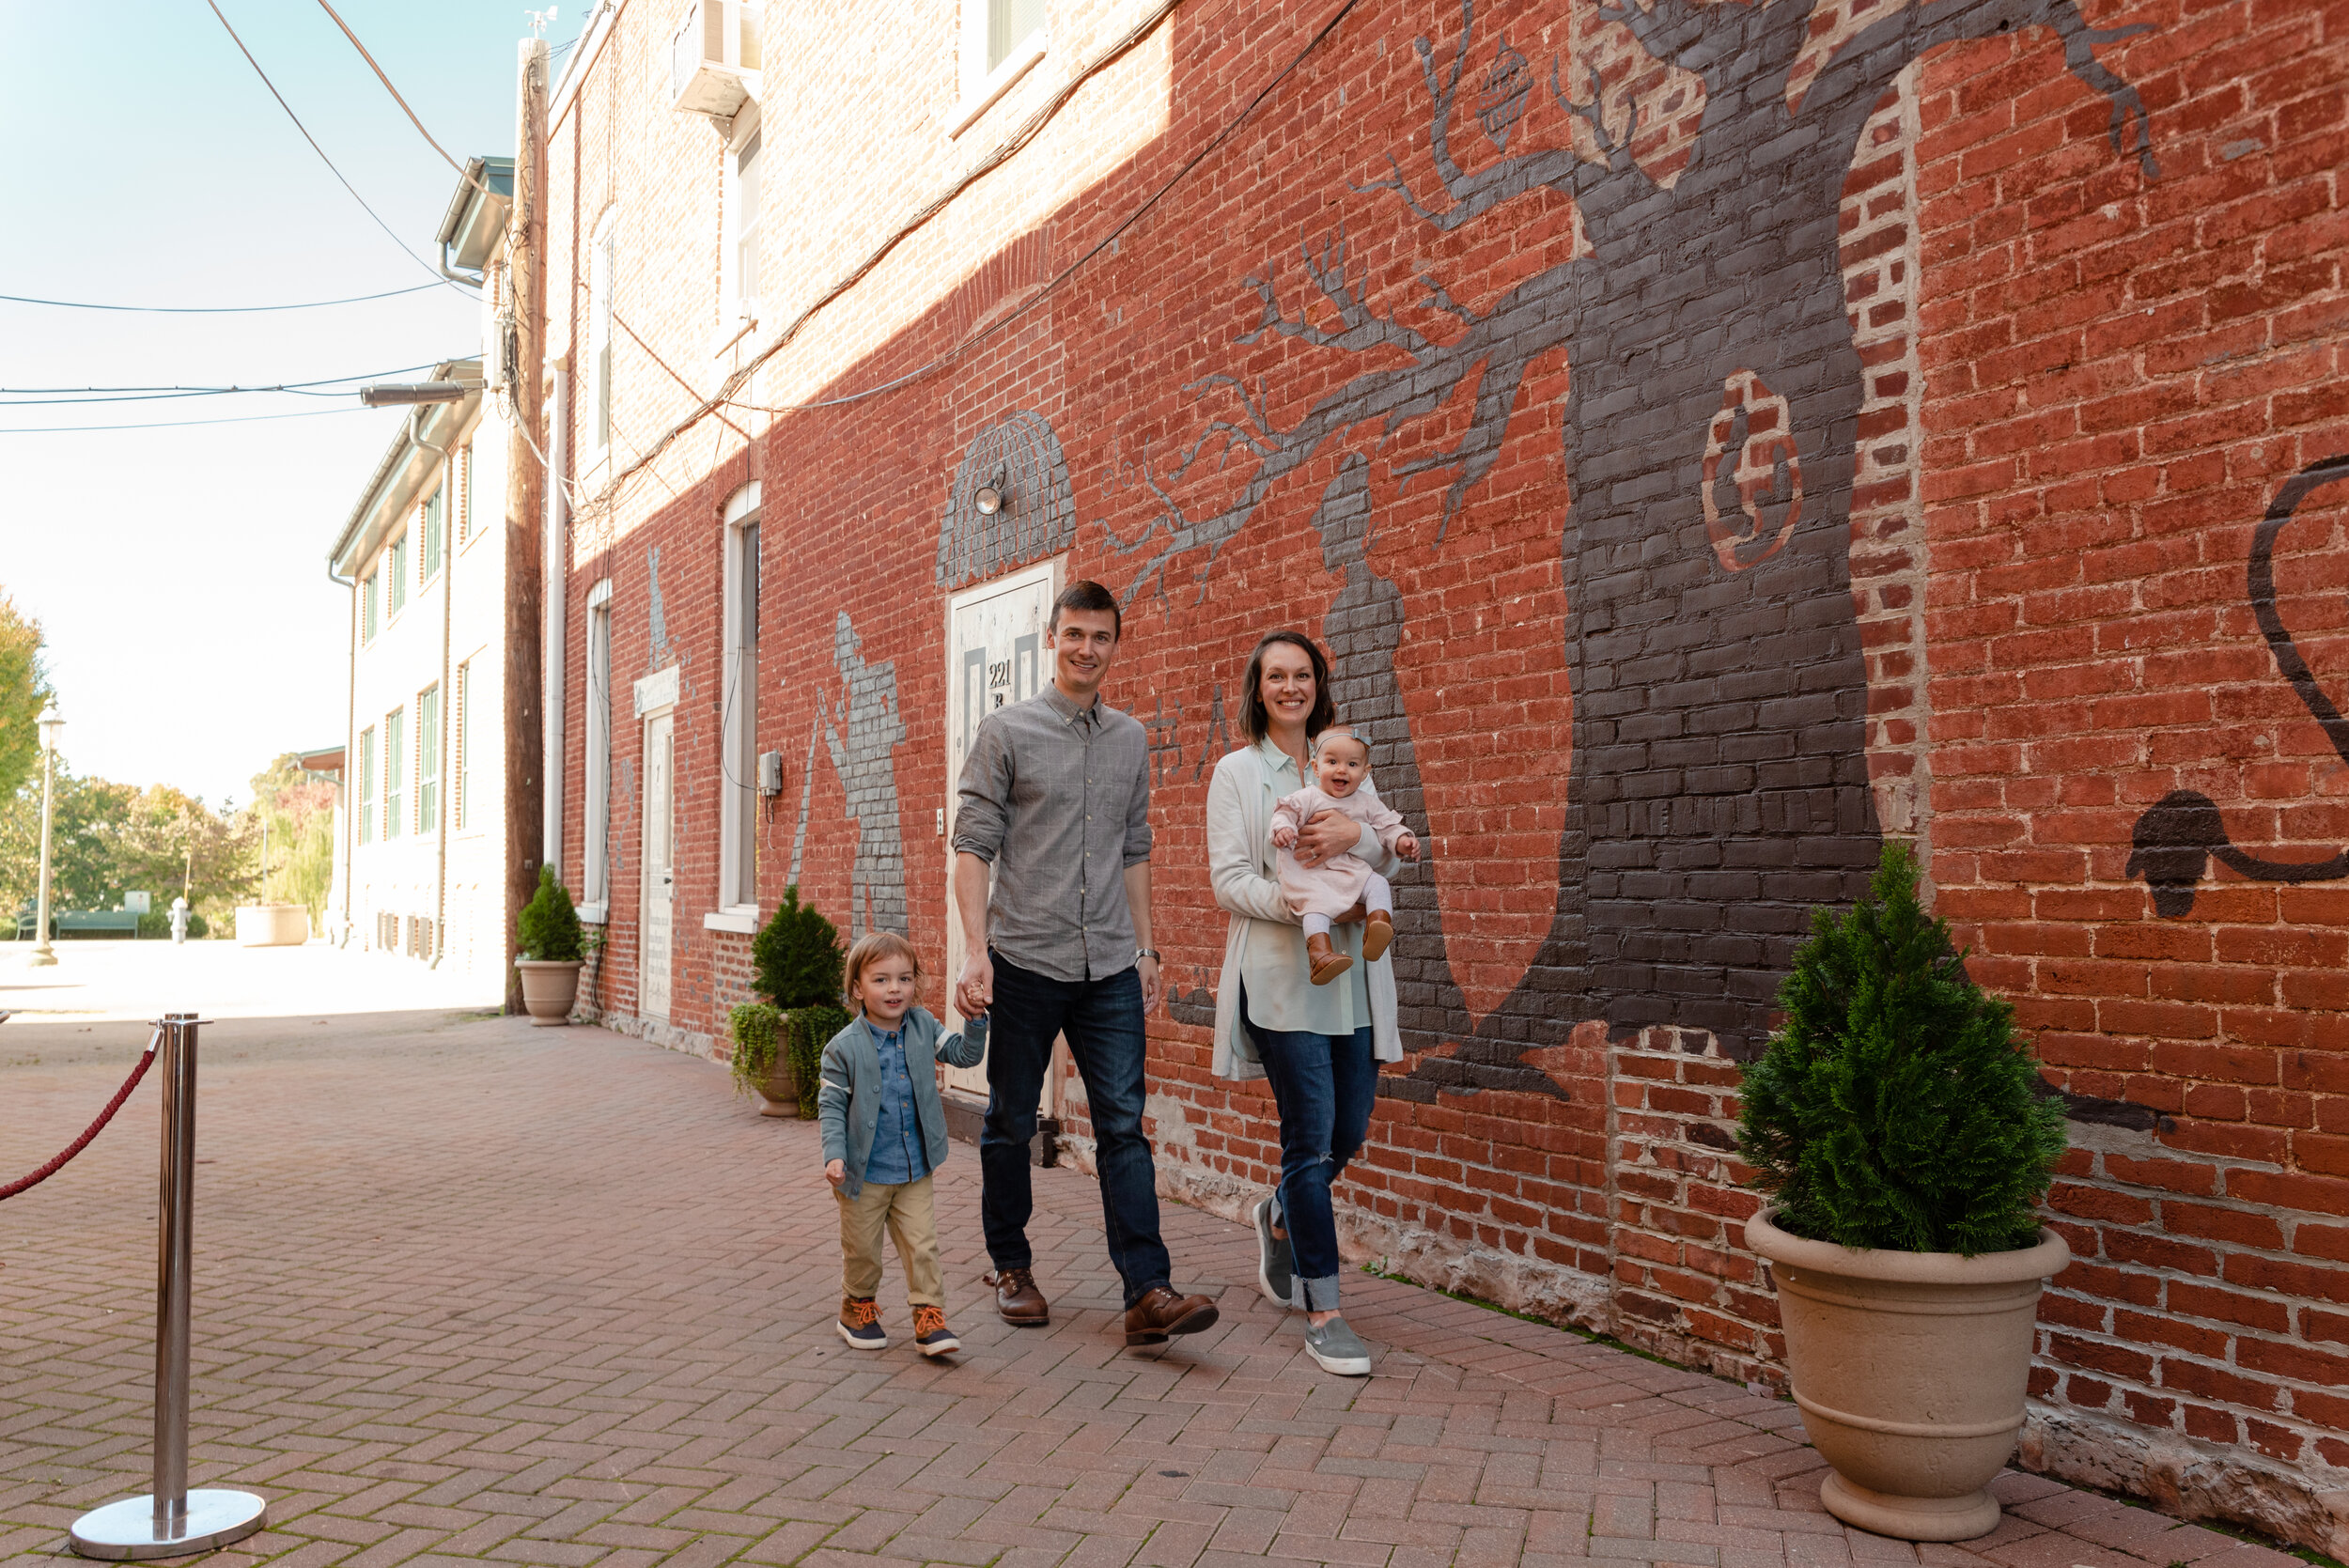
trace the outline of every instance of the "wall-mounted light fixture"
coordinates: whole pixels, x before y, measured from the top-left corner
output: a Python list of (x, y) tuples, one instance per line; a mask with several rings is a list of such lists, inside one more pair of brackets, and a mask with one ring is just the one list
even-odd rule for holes
[(1003, 506), (1005, 498), (999, 489), (992, 485), (979, 488), (972, 498), (977, 510), (983, 515), (994, 515)]

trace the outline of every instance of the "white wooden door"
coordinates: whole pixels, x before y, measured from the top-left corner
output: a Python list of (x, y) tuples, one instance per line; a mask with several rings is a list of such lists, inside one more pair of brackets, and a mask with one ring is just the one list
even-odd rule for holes
[[(954, 908), (951, 881), (955, 855), (952, 848), (957, 782), (980, 722), (988, 711), (1035, 695), (1052, 675), (1046, 624), (1061, 581), (1061, 560), (1055, 558), (952, 596), (949, 607), (947, 809), (948, 945), (945, 993), (950, 1027), (960, 1028), (961, 1015), (952, 1008), (952, 987), (965, 959), (962, 927)], [(944, 1068), (945, 1084), (985, 1099), (988, 1092), (984, 1062), (970, 1069)], [(1050, 1114), (1053, 1088), (1048, 1080), (1045, 1096), (1046, 1113)]]
[(648, 716), (644, 722), (644, 848), (639, 982), (639, 1014), (650, 1021), (666, 1022), (671, 1009), (673, 936), (675, 895), (673, 783), (673, 710)]

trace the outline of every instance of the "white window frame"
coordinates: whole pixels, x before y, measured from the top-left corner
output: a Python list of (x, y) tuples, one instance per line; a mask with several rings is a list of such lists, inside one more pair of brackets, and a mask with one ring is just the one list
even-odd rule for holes
[(383, 625), (395, 624), (412, 596), (410, 579), (410, 528), (403, 526), (400, 533), (386, 546), (384, 568), (392, 590), (386, 597)]
[(416, 718), (416, 751), (415, 790), (416, 831), (421, 835), (439, 831), (442, 812), (445, 809), (443, 778), (446, 748), (443, 729), (444, 715), (441, 686), (437, 682), (418, 691), (412, 706)]
[(610, 460), (614, 427), (612, 411), (617, 392), (613, 315), (617, 272), (616, 253), (618, 208), (608, 208), (593, 232), (589, 259), (589, 313), (588, 396), (585, 400), (586, 440), (583, 442), (590, 467)]
[(375, 772), (378, 729), (371, 723), (360, 732), (358, 739), (358, 761), (360, 818), (358, 842), (363, 846), (371, 845), (376, 841), (377, 795)]
[(739, 163), (743, 153), (755, 141), (761, 153), (760, 234), (754, 237), (754, 244), (762, 241), (766, 213), (770, 204), (765, 199), (773, 163), (772, 149), (765, 149), (758, 106), (748, 102), (737, 116), (723, 158), (724, 175), (722, 195), (722, 220), (720, 318), (712, 354), (723, 352), (757, 325), (760, 303), (755, 292), (745, 293), (739, 256), (741, 238), (739, 225), (744, 207)]
[(959, 47), (958, 51), (960, 101), (947, 132), (950, 136), (960, 136), (1048, 54), (1050, 45), (1049, 17), (1019, 41), (991, 71), (987, 67), (988, 37), (991, 8), (1005, 0), (960, 0)]
[(613, 582), (606, 578), (590, 590), (587, 600), (586, 690), (585, 695), (583, 831), (581, 919), (587, 924), (606, 924), (609, 895), (607, 875), (610, 815), (612, 601)]
[(386, 843), (408, 835), (406, 815), (410, 797), (406, 789), (408, 767), (408, 729), (405, 705), (387, 713), (382, 722), (383, 743), (382, 838)]
[(473, 710), (476, 702), (476, 653), (457, 664), (452, 681), (451, 740), (443, 768), (447, 780), (444, 809), (450, 811), (451, 835), (468, 835), (480, 831), (472, 798)]
[(720, 768), (721, 822), (719, 908), (704, 915), (704, 928), (748, 934), (757, 931), (760, 915), (754, 876), (745, 878), (742, 862), (751, 852), (758, 824), (755, 735), (758, 674), (755, 622), (745, 626), (743, 587), (747, 574), (754, 584), (758, 564), (744, 549), (749, 531), (760, 522), (761, 485), (752, 480), (730, 498), (723, 511), (723, 654), (721, 684)]

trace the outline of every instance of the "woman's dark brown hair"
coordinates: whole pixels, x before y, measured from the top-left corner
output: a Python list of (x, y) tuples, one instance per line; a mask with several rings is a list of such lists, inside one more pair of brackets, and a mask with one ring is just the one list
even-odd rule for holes
[(1304, 650), (1310, 660), (1315, 686), (1315, 700), (1305, 722), (1309, 740), (1335, 722), (1334, 703), (1330, 691), (1330, 667), (1322, 649), (1300, 631), (1283, 629), (1266, 634), (1252, 652), (1243, 679), (1244, 696), (1241, 711), (1241, 727), (1252, 743), (1261, 743), (1269, 734), (1269, 717), (1262, 697), (1262, 675), (1265, 652), (1276, 644), (1285, 644)]

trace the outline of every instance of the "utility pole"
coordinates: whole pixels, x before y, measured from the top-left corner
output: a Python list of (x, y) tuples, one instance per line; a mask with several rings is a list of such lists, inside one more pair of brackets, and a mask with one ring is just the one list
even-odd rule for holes
[(515, 969), (517, 916), (536, 892), (542, 843), (541, 633), (542, 477), (537, 453), (547, 446), (540, 435), (544, 306), (544, 204), (548, 52), (542, 37), (521, 42), (515, 179), (506, 245), (506, 281), (515, 343), (509, 362), (514, 422), (508, 444), (505, 564), (506, 583), (504, 658), (505, 808), (506, 845), (505, 931), (506, 1012), (522, 1013), (519, 970)]

